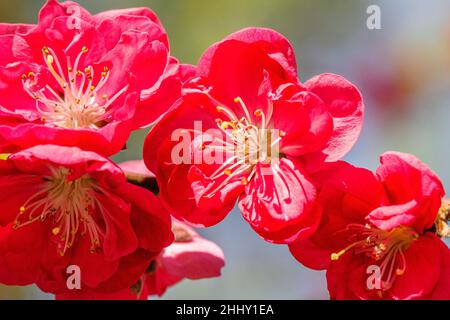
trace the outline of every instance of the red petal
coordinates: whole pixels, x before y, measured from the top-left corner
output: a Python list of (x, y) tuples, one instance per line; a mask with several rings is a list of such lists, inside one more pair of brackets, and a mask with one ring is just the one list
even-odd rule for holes
[(346, 154), (354, 145), (361, 131), (363, 120), (364, 107), (361, 94), (355, 86), (343, 77), (333, 74), (321, 74), (307, 81), (304, 85), (307, 89), (319, 96), (326, 104), (330, 113), (333, 116), (334, 130), (333, 134), (327, 144), (327, 147), (321, 152), (325, 160), (330, 162), (338, 160)]
[[(214, 243), (196, 234), (191, 234), (191, 239), (187, 241), (183, 241), (175, 242), (167, 248), (164, 251), (160, 259), (161, 267), (165, 269), (167, 273), (181, 278), (196, 279), (215, 277), (220, 276), (221, 272), (221, 268), (225, 265), (223, 251)], [(190, 228), (177, 222), (173, 222), (180, 228), (184, 228), (188, 233)]]
[(323, 213), (321, 223), (317, 230), (311, 238), (304, 241), (299, 241), (290, 245), (291, 252), (297, 260), (308, 267), (315, 269), (327, 269), (331, 262), (330, 256), (333, 252), (337, 252), (348, 246), (347, 235), (342, 233), (349, 224), (365, 224), (365, 216), (381, 204), (385, 196), (382, 186), (377, 180), (374, 174), (369, 170), (355, 167), (343, 161), (328, 165), (327, 169), (319, 173), (311, 176), (320, 189), (318, 197), (318, 201), (323, 209)]
[(150, 295), (155, 295), (162, 296), (166, 291), (170, 287), (176, 284), (182, 280), (182, 278), (178, 276), (173, 275), (169, 273), (165, 269), (158, 266), (155, 272), (146, 276), (146, 287)]
[[(110, 123), (98, 130), (78, 129), (78, 130), (44, 126), (39, 124), (22, 122), (21, 124), (13, 126), (9, 125), (0, 125), (0, 148), (5, 152), (13, 152), (40, 144), (52, 144), (66, 146), (76, 146), (81, 147), (86, 150), (92, 150), (100, 154), (103, 154), (108, 156), (118, 152), (123, 148), (131, 132), (132, 118), (129, 119), (121, 118), (120, 121), (114, 121)], [(136, 95), (128, 95), (125, 105), (132, 107), (136, 101)], [(128, 107), (122, 106), (126, 109)]]
[(430, 294), (438, 283), (441, 273), (446, 271), (441, 269), (442, 254), (441, 245), (441, 240), (434, 235), (427, 233), (418, 240), (413, 242), (409, 248), (404, 252), (406, 261), (406, 270), (403, 275), (397, 277), (393, 286), (389, 291), (389, 295), (394, 299), (420, 299), (425, 297)]
[(242, 98), (251, 112), (257, 108), (257, 98), (260, 85), (264, 78), (264, 72), (268, 72), (273, 83), (277, 85), (286, 82), (297, 82), (296, 66), (294, 52), (288, 41), (281, 35), (273, 30), (260, 28), (248, 28), (235, 33), (207, 49), (200, 60), (198, 67), (198, 74), (208, 79), (208, 84), (212, 86), (211, 95), (227, 106), (234, 106), (233, 99), (238, 96)]
[[(389, 152), (381, 155), (381, 166), (377, 169), (377, 174), (384, 185), (390, 201), (390, 205), (404, 205), (415, 202), (415, 208), (410, 208), (409, 215), (413, 218), (406, 224), (415, 228), (419, 233), (433, 226), (438, 211), (441, 205), (441, 200), (445, 193), (441, 182), (437, 175), (418, 159), (412, 155), (396, 152)], [(397, 214), (402, 215), (401, 210)], [(395, 214), (391, 212), (390, 215)]]
[(34, 283), (37, 279), (40, 269), (41, 258), (48, 243), (47, 231), (49, 231), (46, 225), (41, 223), (36, 222), (27, 226), (21, 227), (16, 230), (12, 229), (13, 222), (4, 227), (0, 227), (0, 282), (7, 285), (26, 285)]
[(104, 220), (105, 228), (105, 236), (103, 240), (102, 246), (104, 257), (107, 261), (112, 261), (117, 260), (131, 253), (137, 249), (138, 245), (138, 240), (136, 236), (135, 231), (131, 223), (131, 205), (130, 205), (122, 199), (112, 194), (104, 195), (100, 193), (96, 193), (95, 197), (103, 207), (104, 211), (102, 218)]
[(439, 244), (441, 249), (441, 253), (439, 254), (441, 258), (440, 277), (432, 293), (428, 298), (435, 300), (450, 300), (450, 250), (446, 243), (439, 241)]
[(81, 278), (82, 284), (92, 288), (96, 287), (101, 283), (109, 279), (116, 271), (119, 265), (119, 260), (108, 261), (102, 252), (91, 252), (91, 240), (86, 236), (78, 239), (75, 247), (74, 245), (71, 263), (80, 267), (82, 273)]
[(131, 205), (131, 220), (134, 230), (137, 235), (140, 247), (154, 253), (159, 253), (164, 248), (168, 246), (173, 240), (173, 236), (171, 230), (171, 222), (169, 213), (162, 206), (158, 198), (149, 191), (137, 186), (128, 183), (124, 186), (115, 192), (128, 201)]
[[(217, 128), (214, 117), (203, 109), (202, 105), (206, 101), (198, 96), (193, 94), (183, 98), (151, 131), (147, 137), (144, 147), (144, 159), (147, 166), (151, 171), (155, 172), (160, 190), (160, 196), (163, 202), (178, 219), (200, 226), (210, 226), (221, 221), (234, 205), (238, 195), (243, 187), (240, 181), (232, 181), (216, 192), (213, 197), (208, 198), (204, 196), (210, 181), (208, 177), (220, 164), (214, 163), (210, 165), (203, 161), (195, 161), (195, 154), (202, 155), (198, 146), (194, 145), (199, 141), (193, 139), (193, 135), (189, 131), (180, 137), (174, 136), (177, 132), (181, 133), (184, 128), (200, 130), (195, 127), (195, 123), (201, 123), (203, 131), (213, 128)], [(183, 156), (176, 153), (176, 147), (185, 141)], [(206, 133), (203, 138), (208, 142)]]
[(140, 249), (126, 257), (122, 258), (115, 273), (106, 281), (95, 288), (95, 291), (101, 293), (110, 293), (119, 291), (126, 288), (129, 288), (135, 284), (140, 279), (147, 269), (152, 260), (156, 259), (157, 255), (144, 250)]
[(181, 88), (183, 81), (184, 74), (182, 73), (187, 70), (185, 67), (179, 64), (177, 60), (172, 58), (166, 68), (163, 78), (152, 87), (145, 89), (141, 92), (141, 99), (136, 111), (134, 127), (147, 127), (152, 125), (160, 119), (181, 96)]
[(271, 165), (263, 165), (258, 163), (255, 169), (256, 173), (247, 186), (239, 201), (239, 206), (245, 218), (255, 230), (263, 236), (267, 241), (282, 242), (289, 241), (291, 237), (306, 237), (314, 232), (320, 219), (316, 210), (312, 210), (317, 191), (313, 185), (303, 173), (301, 169), (288, 159), (281, 159), (280, 161)]
[[(326, 106), (319, 97), (312, 93), (304, 90), (301, 86), (296, 85), (292, 85), (288, 87), (285, 85), (282, 92), (276, 92), (282, 96), (274, 101), (273, 124), (274, 128), (284, 131), (285, 135), (280, 142), (280, 152), (289, 156), (298, 156), (323, 149), (329, 139), (333, 129), (333, 121)], [(286, 95), (286, 91), (291, 91), (287, 94)]]

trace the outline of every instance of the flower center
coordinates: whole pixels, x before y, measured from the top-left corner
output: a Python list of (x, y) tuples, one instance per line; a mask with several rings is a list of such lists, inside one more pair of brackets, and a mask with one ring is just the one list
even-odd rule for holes
[(99, 77), (95, 75), (95, 69), (90, 65), (83, 69), (85, 70), (80, 70), (80, 63), (82, 56), (88, 52), (87, 48), (83, 47), (72, 66), (70, 57), (66, 57), (66, 72), (64, 72), (63, 65), (59, 60), (54, 51), (48, 47), (43, 47), (42, 52), (44, 61), (48, 70), (58, 85), (56, 88), (48, 84), (38, 89), (36, 75), (32, 72), (22, 75), (22, 82), (24, 90), (36, 101), (36, 107), (41, 115), (41, 121), (45, 124), (63, 128), (74, 129), (98, 129), (107, 123), (110, 118), (109, 106), (127, 90), (128, 85), (116, 93), (113, 97), (109, 98), (107, 94), (100, 94), (101, 90), (107, 82), (110, 74), (109, 68), (105, 66)]
[(335, 261), (339, 259), (342, 255), (351, 250), (356, 254), (364, 254), (379, 264), (380, 272), (381, 290), (385, 291), (391, 288), (397, 276), (403, 275), (406, 269), (406, 260), (403, 252), (410, 246), (413, 241), (419, 239), (419, 234), (411, 228), (404, 226), (396, 227), (390, 231), (386, 231), (367, 225), (352, 224), (347, 227), (346, 231), (351, 233), (350, 239), (352, 243), (344, 249), (336, 253), (331, 254), (331, 260)]
[(67, 250), (72, 247), (79, 231), (81, 231), (81, 235), (88, 233), (91, 241), (91, 252), (95, 252), (100, 246), (100, 236), (104, 236), (104, 232), (99, 227), (90, 213), (96, 208), (103, 212), (103, 207), (96, 198), (92, 194), (94, 190), (98, 188), (90, 177), (86, 175), (74, 180), (69, 180), (70, 171), (65, 168), (61, 168), (57, 169), (51, 168), (52, 175), (45, 178), (46, 182), (40, 190), (29, 198), (20, 208), (15, 221), (14, 229), (28, 225), (36, 221), (44, 221), (48, 218), (52, 218), (54, 226), (51, 233), (55, 236), (59, 236), (60, 241), (58, 248), (61, 255), (64, 255)]
[(225, 160), (209, 177), (212, 180), (222, 181), (214, 189), (207, 192), (208, 196), (212, 196), (231, 180), (237, 176), (241, 177), (241, 184), (247, 185), (256, 173), (256, 163), (269, 164), (279, 159), (279, 144), (285, 133), (277, 129), (271, 128), (269, 124), (273, 113), (273, 102), (269, 99), (266, 113), (261, 109), (256, 109), (252, 117), (245, 103), (240, 97), (235, 97), (234, 102), (239, 106), (243, 113), (243, 117), (238, 117), (232, 109), (221, 104), (208, 94), (211, 100), (217, 103), (216, 111), (224, 116), (216, 119), (217, 126), (225, 139), (215, 138), (214, 143), (208, 144), (202, 143), (200, 147), (203, 150), (212, 150), (228, 156)]

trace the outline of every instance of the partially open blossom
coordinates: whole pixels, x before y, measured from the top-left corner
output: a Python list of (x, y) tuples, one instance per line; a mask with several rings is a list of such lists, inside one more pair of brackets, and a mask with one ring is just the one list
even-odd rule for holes
[(334, 163), (327, 173), (320, 174), (315, 177), (320, 185), (318, 200), (323, 210), (322, 221), (315, 234), (308, 239), (290, 245), (291, 252), (301, 262), (309, 267), (317, 269), (327, 269), (328, 287), (331, 299), (450, 299), (450, 250), (436, 234), (435, 223), (442, 209), (444, 190), (440, 181), (434, 172), (412, 155), (394, 152), (381, 155), (381, 165), (374, 174), (365, 169), (356, 168), (343, 162)]
[(256, 232), (269, 241), (284, 242), (306, 237), (314, 231), (319, 221), (320, 211), (315, 208), (316, 189), (309, 177), (309, 173), (320, 170), (325, 163), (337, 160), (348, 152), (357, 139), (362, 125), (363, 107), (361, 95), (355, 86), (340, 76), (331, 74), (322, 74), (302, 84), (297, 78), (296, 61), (292, 47), (284, 37), (270, 29), (250, 28), (233, 34), (206, 50), (198, 65), (197, 75), (184, 84), (182, 97), (150, 132), (144, 147), (144, 160), (151, 171), (155, 172), (159, 185), (161, 198), (177, 218), (198, 226), (211, 226), (221, 221), (233, 207), (237, 200), (244, 217)]
[(180, 95), (179, 65), (177, 61), (170, 57), (166, 33), (153, 12), (145, 8), (108, 11), (93, 15), (74, 2), (60, 3), (54, 0), (49, 0), (40, 11), (38, 25), (0, 24), (0, 33), (2, 52), (0, 59), (0, 151), (5, 152), (15, 152), (24, 148), (40, 144), (74, 146), (106, 155), (112, 155), (123, 148), (131, 131), (155, 121), (165, 110), (164, 100), (168, 103)]
[(173, 219), (172, 228), (175, 239), (174, 243), (168, 247), (154, 260), (136, 283), (128, 289), (109, 294), (94, 292), (73, 292), (56, 296), (59, 299), (102, 299), (111, 300), (120, 299), (133, 300), (138, 299), (145, 300), (151, 295), (163, 295), (167, 289), (184, 279), (196, 280), (220, 276), (222, 267), (224, 266), (224, 256), (222, 250), (214, 243), (205, 239), (199, 235), (191, 228), (186, 225)]
[(114, 292), (134, 285), (150, 264), (173, 240), (170, 216), (151, 192), (127, 182), (121, 169), (104, 157), (75, 147), (46, 145), (33, 147), (11, 155), (3, 155), (0, 164), (0, 198), (2, 205), (0, 216), (0, 283), (11, 285), (37, 284), (45, 292), (62, 293), (70, 291), (66, 281), (68, 277), (67, 269), (70, 265), (80, 267), (80, 291)]
[(147, 274), (145, 281), (146, 289), (149, 294), (153, 294), (162, 295), (168, 287), (172, 286), (184, 279), (196, 280), (208, 278), (217, 277), (221, 275), (221, 270), (225, 264), (223, 252), (219, 246), (212, 242), (202, 237), (191, 228), (180, 222), (173, 220), (172, 229), (175, 238), (175, 242), (164, 250), (160, 256), (156, 261), (155, 271)]

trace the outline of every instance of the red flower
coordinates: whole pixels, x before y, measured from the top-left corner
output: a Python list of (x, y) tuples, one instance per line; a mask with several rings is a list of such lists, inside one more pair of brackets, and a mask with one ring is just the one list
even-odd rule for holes
[(160, 188), (160, 197), (177, 218), (199, 226), (211, 226), (221, 221), (233, 207), (237, 199), (244, 217), (261, 236), (272, 242), (286, 242), (299, 237), (304, 238), (313, 232), (319, 220), (319, 212), (313, 208), (316, 191), (309, 177), (310, 172), (318, 170), (326, 162), (335, 161), (344, 155), (356, 141), (362, 125), (363, 106), (360, 93), (353, 85), (340, 76), (329, 74), (320, 75), (302, 84), (297, 80), (296, 63), (293, 50), (288, 41), (278, 33), (267, 29), (249, 28), (236, 33), (207, 49), (198, 65), (197, 76), (184, 85), (184, 95), (152, 130), (145, 143), (144, 158), (149, 169), (156, 174)]
[[(3, 49), (0, 61), (0, 149), (4, 152), (13, 152), (39, 144), (74, 146), (106, 155), (114, 154), (124, 147), (131, 130), (148, 124), (158, 118), (166, 110), (162, 103), (151, 105), (154, 100), (169, 101), (179, 95), (180, 85), (177, 62), (169, 57), (168, 40), (165, 32), (154, 13), (146, 8), (108, 11), (92, 16), (83, 8), (72, 2), (60, 3), (50, 0), (41, 9), (38, 25), (0, 25), (0, 35)], [(142, 101), (138, 98), (142, 92)]]
[[(368, 170), (356, 168), (341, 162), (332, 165), (328, 172), (323, 172), (315, 177), (321, 186), (318, 198), (323, 210), (323, 215), (321, 223), (315, 234), (309, 239), (292, 244), (290, 248), (294, 256), (306, 266), (317, 269), (327, 269), (328, 288), (332, 299), (450, 299), (450, 250), (435, 234), (434, 226), (444, 194), (443, 186), (434, 172), (412, 155), (390, 152), (381, 156), (381, 164), (375, 175)], [(371, 278), (372, 272), (376, 272), (375, 278)]]
[(146, 300), (149, 295), (163, 295), (167, 289), (184, 279), (188, 279), (195, 280), (220, 276), (222, 267), (224, 266), (224, 258), (222, 250), (214, 243), (203, 238), (199, 235), (191, 228), (186, 225), (173, 219), (172, 230), (175, 237), (175, 242), (164, 250), (157, 259), (152, 262), (149, 267), (136, 284), (127, 289), (122, 290), (118, 292), (107, 294), (101, 294), (97, 292), (77, 292), (75, 291), (57, 296), (57, 299), (74, 299), (78, 300), (83, 299), (124, 300), (133, 300), (137, 299)]
[(111, 292), (130, 287), (139, 279), (148, 266), (173, 239), (170, 229), (170, 216), (161, 206), (157, 198), (149, 191), (126, 182), (123, 172), (113, 163), (99, 155), (73, 147), (47, 146), (38, 146), (10, 155), (0, 162), (0, 197), (3, 207), (0, 217), (0, 282), (9, 285), (24, 285), (35, 283), (44, 291), (55, 293), (67, 292), (66, 280), (68, 266), (75, 265), (81, 269), (81, 289), (86, 291)]

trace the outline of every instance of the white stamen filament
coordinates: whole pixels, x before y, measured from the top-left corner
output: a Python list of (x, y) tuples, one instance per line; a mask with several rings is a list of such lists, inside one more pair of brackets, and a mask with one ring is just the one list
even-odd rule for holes
[(350, 224), (345, 231), (353, 232), (351, 239), (356, 240), (344, 249), (331, 255), (331, 260), (338, 260), (342, 255), (351, 250), (358, 254), (364, 254), (376, 261), (382, 262), (379, 266), (381, 271), (380, 278), (382, 286), (380, 293), (389, 290), (394, 283), (397, 276), (403, 275), (406, 269), (406, 261), (404, 252), (411, 244), (415, 240), (419, 238), (418, 233), (409, 227), (403, 226), (395, 228), (390, 231), (385, 231), (368, 225)]
[(95, 77), (93, 66), (88, 66), (83, 70), (79, 70), (82, 56), (88, 52), (87, 48), (83, 47), (75, 60), (75, 65), (71, 66), (69, 57), (66, 58), (67, 64), (67, 69), (65, 73), (61, 64), (55, 52), (50, 47), (44, 47), (42, 50), (44, 60), (48, 70), (60, 87), (56, 90), (47, 84), (42, 88), (38, 90), (34, 89), (36, 82), (36, 75), (32, 72), (23, 75), (22, 80), (23, 88), (32, 98), (36, 99), (36, 105), (37, 111), (42, 115), (41, 120), (46, 124), (64, 128), (75, 129), (99, 129), (110, 117), (111, 110), (107, 111), (113, 103), (127, 91), (128, 85), (125, 86), (110, 98), (104, 94), (100, 97), (100, 92), (108, 81), (110, 74), (110, 70), (105, 66), (99, 79), (95, 85), (94, 81)]
[(217, 126), (227, 138), (226, 140), (214, 137), (213, 143), (200, 145), (202, 150), (209, 149), (207, 150), (221, 151), (226, 155), (231, 153), (234, 155), (228, 155), (224, 163), (219, 166), (208, 178), (212, 180), (220, 180), (216, 183), (213, 183), (204, 193), (206, 197), (212, 197), (222, 188), (235, 177), (247, 174), (246, 176), (241, 178), (241, 183), (245, 185), (254, 177), (257, 163), (269, 163), (280, 155), (271, 153), (273, 147), (278, 145), (284, 135), (276, 137), (272, 142), (273, 135), (279, 130), (269, 128), (269, 125), (273, 111), (273, 105), (272, 101), (268, 101), (267, 116), (263, 110), (257, 109), (252, 116), (242, 98), (236, 97), (233, 101), (239, 105), (243, 112), (244, 116), (239, 118), (233, 110), (225, 106), (207, 92), (205, 94), (210, 98), (212, 102), (219, 104), (216, 108), (217, 112), (223, 114), (227, 120), (219, 119), (216, 120)]
[(46, 182), (40, 191), (31, 196), (20, 208), (19, 213), (16, 218), (14, 229), (20, 228), (38, 221), (44, 221), (48, 218), (52, 218), (54, 226), (52, 232), (54, 236), (59, 236), (62, 244), (59, 245), (60, 254), (64, 255), (67, 250), (72, 247), (78, 235), (83, 235), (88, 233), (91, 244), (91, 252), (95, 252), (100, 246), (100, 239), (104, 234), (90, 213), (97, 209), (104, 215), (104, 209), (102, 205), (93, 194), (98, 188), (95, 183), (90, 177), (86, 175), (74, 180), (69, 180), (70, 171), (65, 168), (51, 168), (51, 176), (46, 177)]

